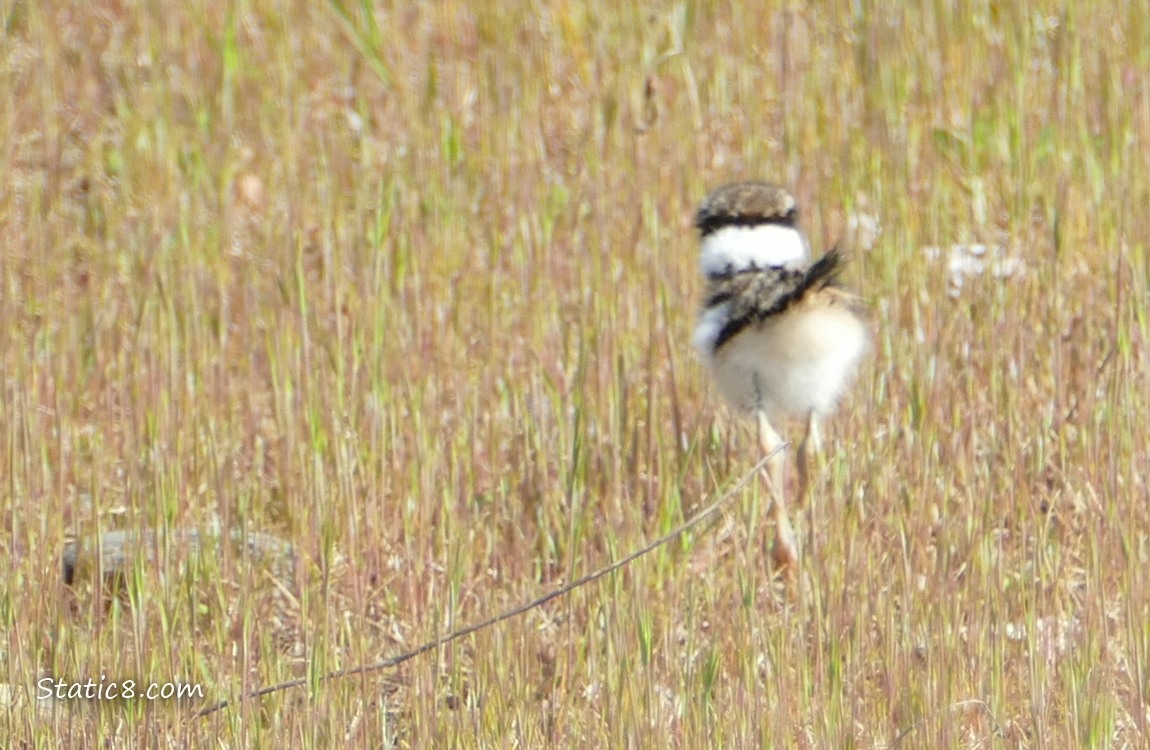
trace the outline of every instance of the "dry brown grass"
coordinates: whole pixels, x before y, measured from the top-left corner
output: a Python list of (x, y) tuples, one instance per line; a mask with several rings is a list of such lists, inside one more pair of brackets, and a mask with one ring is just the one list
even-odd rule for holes
[[(249, 3), (0, 2), (0, 504), (9, 529), (0, 542), (11, 571), (0, 588), (1, 732), (14, 746), (585, 747), (887, 747), (972, 747), (1142, 747), (1148, 740), (1150, 384), (1150, 12), (1144, 2), (993, 5), (931, 1), (920, 9), (841, 2), (794, 4), (433, 3), (429, 4)], [(691, 211), (709, 186), (740, 177), (769, 177), (794, 187), (816, 246), (846, 238), (852, 214), (882, 221), (874, 249), (856, 248), (848, 278), (873, 307), (876, 349), (849, 403), (829, 427), (829, 457), (801, 519), (811, 594), (800, 603), (782, 596), (763, 555), (758, 491), (718, 523), (600, 583), (389, 674), (321, 684), (190, 720), (198, 706), (265, 684), (377, 660), (524, 601), (624, 554), (678, 523), (753, 464), (753, 441), (720, 405), (688, 345), (699, 294)], [(129, 566), (118, 593), (60, 584), (59, 554), (68, 538), (117, 529), (198, 530), (216, 525), (290, 540), (299, 564), (284, 578), (228, 544), (193, 555), (176, 541)], [(101, 678), (201, 684), (204, 702), (35, 701), (37, 680)], [(1005, 257), (955, 290), (946, 262), (953, 244), (1000, 246)]]

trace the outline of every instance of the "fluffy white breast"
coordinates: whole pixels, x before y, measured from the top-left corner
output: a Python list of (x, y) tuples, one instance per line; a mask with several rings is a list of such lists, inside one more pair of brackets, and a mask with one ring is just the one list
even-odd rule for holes
[(768, 223), (754, 226), (726, 226), (705, 236), (701, 244), (701, 271), (708, 276), (743, 270), (752, 267), (760, 268), (789, 266), (804, 264), (809, 258), (809, 248), (802, 234), (794, 227)]
[(714, 352), (714, 348), (723, 327), (726, 323), (729, 312), (729, 306), (726, 302), (705, 309), (700, 315), (696, 325), (693, 342), (696, 348), (705, 360), (709, 361)]
[[(773, 317), (736, 335), (716, 351), (712, 350), (708, 362), (722, 393), (738, 410), (749, 411), (764, 408), (771, 419), (814, 412), (818, 414), (828, 414), (854, 376), (869, 343), (865, 323), (854, 313), (840, 305), (796, 309)], [(701, 337), (707, 315), (703, 314), (696, 329), (696, 343)]]

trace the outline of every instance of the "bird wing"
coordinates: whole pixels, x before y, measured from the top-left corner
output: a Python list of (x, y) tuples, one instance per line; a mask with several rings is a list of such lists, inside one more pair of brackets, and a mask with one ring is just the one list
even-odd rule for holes
[(728, 304), (728, 317), (713, 345), (719, 347), (747, 327), (764, 321), (787, 310), (811, 294), (825, 289), (838, 287), (838, 276), (843, 260), (838, 251), (831, 250), (807, 269), (775, 268), (753, 269), (712, 280), (705, 307)]

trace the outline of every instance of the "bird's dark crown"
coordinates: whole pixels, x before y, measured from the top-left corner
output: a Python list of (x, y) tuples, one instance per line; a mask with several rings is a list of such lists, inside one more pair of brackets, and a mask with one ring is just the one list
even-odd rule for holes
[(774, 224), (793, 227), (797, 221), (797, 206), (793, 197), (787, 190), (768, 182), (741, 182), (723, 186), (714, 190), (704, 199), (697, 212), (695, 224), (703, 237), (724, 227), (737, 226), (751, 227), (763, 224)]

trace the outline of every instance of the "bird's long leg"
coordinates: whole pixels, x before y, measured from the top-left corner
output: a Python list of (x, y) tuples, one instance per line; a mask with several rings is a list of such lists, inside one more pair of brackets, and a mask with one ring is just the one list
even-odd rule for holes
[(798, 447), (797, 458), (799, 481), (798, 498), (804, 499), (810, 486), (811, 464), (817, 455), (821, 454), (822, 448), (817, 415), (812, 410), (808, 415), (806, 430), (803, 438)]
[(769, 456), (764, 472), (771, 493), (772, 503), (772, 514), (775, 526), (775, 541), (773, 551), (774, 562), (777, 568), (783, 570), (794, 570), (798, 562), (798, 551), (794, 531), (789, 519), (785, 498), (784, 471), (786, 453), (778, 448), (784, 443), (770, 423), (765, 410), (759, 408), (757, 415), (760, 446), (765, 456)]

